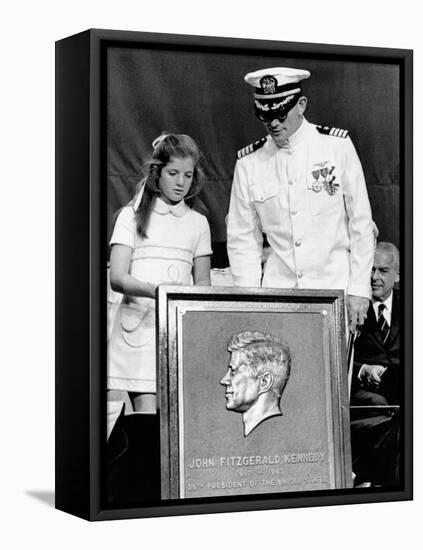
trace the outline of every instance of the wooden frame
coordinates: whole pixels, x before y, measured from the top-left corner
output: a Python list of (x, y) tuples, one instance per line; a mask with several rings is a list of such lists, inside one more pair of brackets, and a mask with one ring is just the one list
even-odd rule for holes
[[(264, 41), (100, 30), (90, 30), (57, 42), (56, 47), (56, 507), (89, 520), (94, 520), (324, 505), (412, 499), (412, 132), (412, 52), (407, 50)], [(105, 158), (107, 147), (107, 110), (106, 51), (116, 46), (128, 48), (140, 48), (218, 52), (242, 56), (258, 52), (271, 57), (277, 52), (287, 56), (334, 60), (357, 60), (362, 63), (391, 64), (399, 68), (400, 116), (399, 171), (401, 184), (400, 221), (402, 323), (401, 330), (402, 356), (404, 368), (404, 400), (402, 406), (402, 478), (400, 488), (393, 490), (376, 489), (364, 490), (341, 488), (303, 493), (295, 492), (275, 496), (229, 496), (224, 498), (168, 499), (131, 506), (109, 507), (105, 502), (104, 486), (106, 365), (107, 361), (106, 320), (106, 299), (107, 224), (106, 207), (107, 194), (104, 183), (107, 172)], [(169, 488), (166, 495), (176, 496)]]

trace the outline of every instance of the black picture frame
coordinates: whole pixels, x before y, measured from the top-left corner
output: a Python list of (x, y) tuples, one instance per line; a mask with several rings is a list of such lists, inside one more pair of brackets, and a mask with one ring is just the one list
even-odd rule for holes
[[(56, 42), (56, 434), (56, 508), (89, 520), (98, 520), (310, 506), (407, 500), (412, 498), (412, 220), (413, 54), (411, 50), (360, 47), (117, 31), (92, 29)], [(217, 51), (240, 55), (255, 51), (270, 55), (276, 51), (292, 56), (334, 60), (356, 60), (364, 62), (395, 64), (400, 71), (400, 179), (402, 183), (400, 200), (401, 296), (401, 314), (402, 364), (404, 368), (404, 398), (402, 420), (402, 484), (393, 491), (375, 488), (369, 490), (343, 489), (304, 494), (294, 493), (276, 497), (213, 500), (144, 502), (139, 506), (111, 508), (105, 504), (104, 486), (106, 365), (107, 361), (106, 326), (106, 289), (105, 266), (107, 261), (105, 190), (106, 169), (104, 159), (107, 142), (105, 121), (106, 111), (106, 48), (115, 46), (199, 51)]]

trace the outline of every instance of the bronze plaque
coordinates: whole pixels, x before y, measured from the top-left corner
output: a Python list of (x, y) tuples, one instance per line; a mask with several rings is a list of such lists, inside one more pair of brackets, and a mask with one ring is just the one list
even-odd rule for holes
[(178, 498), (219, 497), (226, 496), (331, 489), (350, 486), (351, 478), (348, 431), (345, 427), (346, 383), (341, 374), (342, 340), (338, 303), (323, 300), (306, 302), (277, 297), (270, 301), (257, 301), (255, 296), (243, 295), (243, 300), (233, 299), (230, 295), (218, 300), (216, 295), (208, 293), (207, 299), (187, 299), (181, 296), (168, 302), (168, 350), (160, 349), (169, 358), (169, 372), (160, 374), (169, 380), (167, 397), (169, 453), (164, 453), (164, 460), (169, 460), (169, 494), (163, 497)]

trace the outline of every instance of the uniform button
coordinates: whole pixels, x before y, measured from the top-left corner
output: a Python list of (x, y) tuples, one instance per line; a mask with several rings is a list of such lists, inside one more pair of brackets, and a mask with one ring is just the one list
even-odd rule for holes
[(290, 180), (289, 179), (289, 183), (288, 181), (289, 185), (294, 185), (294, 181)]
[(297, 277), (301, 279), (303, 277), (303, 273), (302, 272), (298, 272), (297, 275)]
[(297, 247), (301, 246), (302, 242), (300, 239), (296, 241), (295, 242), (295, 246)]
[(291, 211), (291, 215), (293, 216), (297, 215), (298, 212), (296, 210), (292, 210), (294, 211)]

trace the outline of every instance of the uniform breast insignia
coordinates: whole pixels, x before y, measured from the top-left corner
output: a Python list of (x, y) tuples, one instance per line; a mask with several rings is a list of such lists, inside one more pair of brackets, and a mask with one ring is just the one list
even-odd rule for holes
[(333, 127), (319, 125), (315, 127), (319, 133), (323, 134), (337, 137), (346, 138), (348, 135), (348, 130), (341, 129)]
[(264, 137), (245, 147), (237, 151), (237, 158), (240, 159), (249, 154), (259, 149), (266, 143), (267, 139), (268, 138)]
[(339, 188), (339, 183), (336, 183), (335, 166), (325, 166), (329, 164), (328, 161), (321, 163), (316, 163), (315, 166), (316, 168), (312, 170), (312, 174), (313, 180), (307, 187), (317, 193), (324, 189), (330, 196), (333, 196)]

